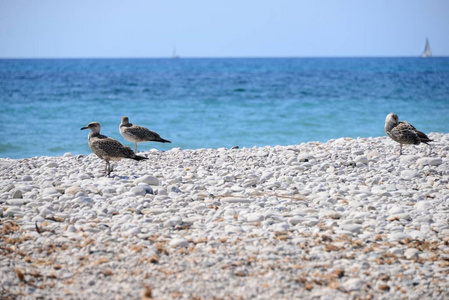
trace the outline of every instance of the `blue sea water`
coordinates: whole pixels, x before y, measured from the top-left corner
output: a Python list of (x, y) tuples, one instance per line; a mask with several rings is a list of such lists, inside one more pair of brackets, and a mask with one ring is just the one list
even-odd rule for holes
[(92, 121), (101, 122), (103, 134), (113, 137), (133, 148), (133, 144), (121, 138), (118, 127), (122, 115), (127, 115), (132, 123), (139, 124), (157, 132), (164, 138), (171, 140), (172, 144), (143, 143), (138, 146), (141, 151), (155, 148), (166, 150), (176, 146), (185, 149), (299, 144), (308, 141), (322, 141), (342, 137), (384, 136), (383, 127), (386, 115), (392, 111), (424, 132), (449, 132), (449, 58), (440, 57), (428, 59), (414, 58), (275, 58), (159, 59), (40, 59), (0, 60), (0, 157), (20, 158), (39, 156), (59, 156), (67, 152), (75, 154), (88, 154), (87, 132), (79, 129)]

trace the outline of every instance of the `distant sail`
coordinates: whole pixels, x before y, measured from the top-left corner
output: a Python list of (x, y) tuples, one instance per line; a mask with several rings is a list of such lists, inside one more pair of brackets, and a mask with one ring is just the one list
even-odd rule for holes
[(172, 55), (173, 60), (174, 59), (178, 59), (179, 57), (179, 56), (176, 51), (176, 47), (174, 47)]
[(429, 42), (427, 38), (426, 37), (426, 41), (425, 48), (422, 54), (421, 55), (422, 58), (426, 58), (431, 57), (433, 56), (431, 51)]

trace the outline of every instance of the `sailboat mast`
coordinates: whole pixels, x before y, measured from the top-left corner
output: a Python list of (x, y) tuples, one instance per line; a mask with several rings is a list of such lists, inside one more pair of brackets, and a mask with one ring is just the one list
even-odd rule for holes
[(176, 51), (176, 47), (174, 47), (173, 50), (172, 58), (179, 58), (179, 56)]
[(428, 38), (426, 38), (426, 42), (424, 50), (421, 56), (421, 57), (426, 58), (431, 57), (433, 56), (430, 48), (430, 44), (428, 40)]

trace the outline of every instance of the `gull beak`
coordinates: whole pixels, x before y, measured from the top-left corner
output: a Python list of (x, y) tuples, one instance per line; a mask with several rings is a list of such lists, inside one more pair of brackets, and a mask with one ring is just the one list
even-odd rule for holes
[(88, 129), (88, 127), (83, 127), (79, 130), (83, 130)]

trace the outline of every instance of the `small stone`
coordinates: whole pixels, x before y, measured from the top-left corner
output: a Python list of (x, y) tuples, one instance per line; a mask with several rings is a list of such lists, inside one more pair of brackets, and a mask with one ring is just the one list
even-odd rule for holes
[(268, 156), (268, 153), (264, 151), (260, 150), (262, 151), (255, 152), (257, 153), (255, 155), (259, 157), (264, 157)]
[(302, 218), (297, 216), (293, 216), (295, 217), (292, 217), (288, 219), (288, 223), (289, 223), (294, 226), (295, 225), (302, 223), (305, 220)]
[(132, 219), (133, 219), (133, 216), (128, 214), (123, 216), (122, 217), (114, 222), (117, 224), (122, 224), (126, 223)]
[(66, 189), (64, 193), (66, 194), (75, 195), (82, 190), (81, 189), (81, 188), (77, 185), (73, 185), (75, 186), (72, 186)]
[(396, 247), (392, 248), (388, 251), (392, 254), (398, 256), (402, 256), (404, 252), (404, 249)]
[(15, 199), (22, 198), (23, 198), (22, 191), (18, 190), (15, 190), (12, 195), (12, 198), (17, 198)]
[(392, 215), (404, 213), (404, 209), (402, 207), (398, 206), (396, 206), (392, 207), (389, 211), (389, 214), (393, 214)]
[(423, 165), (438, 166), (442, 164), (443, 162), (442, 158), (432, 158), (428, 157), (430, 158), (422, 158), (417, 161), (418, 166), (419, 165)]
[(188, 241), (186, 239), (182, 238), (175, 238), (170, 241), (169, 245), (175, 248), (184, 248), (188, 247)]
[(422, 211), (427, 212), (431, 207), (430, 203), (427, 201), (420, 201), (415, 204), (415, 209), (419, 211)]
[(274, 225), (273, 227), (273, 231), (276, 232), (284, 232), (289, 230), (290, 226), (288, 223), (284, 222), (283, 223), (279, 223)]
[(414, 220), (419, 223), (432, 223), (433, 221), (432, 217), (429, 215), (421, 215), (423, 216), (416, 217)]
[(39, 215), (36, 216), (32, 218), (32, 222), (34, 222), (41, 223), (45, 221), (45, 218), (43, 216)]
[[(311, 227), (315, 227), (319, 222), (319, 220), (313, 219), (311, 220), (307, 220), (303, 221), (303, 224), (306, 226)], [(287, 227), (286, 229), (288, 229)]]
[(303, 154), (299, 154), (297, 160), (300, 162), (308, 162), (314, 159), (314, 156), (310, 154), (304, 153)]
[(49, 195), (51, 196), (60, 195), (60, 192), (55, 188), (49, 187), (51, 188), (45, 188), (43, 192), (44, 195)]
[(55, 213), (54, 215), (54, 219), (58, 221), (59, 222), (61, 222), (69, 218), (70, 216), (69, 214), (61, 213)]
[(405, 179), (411, 179), (416, 177), (420, 177), (419, 173), (417, 171), (411, 170), (405, 170), (401, 171), (401, 177)]
[(365, 281), (361, 279), (357, 278), (351, 278), (346, 281), (345, 281), (343, 285), (346, 290), (351, 292), (360, 291), (365, 285)]
[(40, 208), (39, 209), (39, 215), (45, 218), (46, 217), (53, 214), (53, 209), (52, 207), (47, 205), (48, 206), (44, 206)]
[(136, 235), (140, 233), (141, 233), (141, 229), (138, 227), (134, 227), (132, 228), (128, 230), (127, 230), (125, 235)]
[(155, 177), (150, 175), (146, 175), (134, 180), (134, 184), (136, 185), (142, 182), (147, 184), (150, 185), (155, 186), (159, 186), (159, 180)]
[(55, 162), (50, 162), (42, 166), (42, 168), (57, 168), (59, 165)]
[(397, 241), (409, 239), (412, 237), (408, 234), (400, 232), (394, 232), (396, 233), (392, 233), (388, 234), (388, 239), (391, 241)]
[(407, 248), (409, 249), (405, 250), (404, 255), (407, 259), (418, 258), (419, 254), (421, 251), (417, 250), (419, 249), (413, 248)]
[(134, 187), (129, 190), (137, 196), (145, 196), (147, 193), (146, 189), (142, 186), (139, 185)]
[(237, 268), (234, 272), (234, 275), (240, 277), (244, 277), (248, 275), (248, 270), (245, 269), (245, 268), (239, 267), (241, 268)]
[(114, 194), (118, 191), (117, 190), (116, 188), (111, 186), (106, 186), (108, 187), (104, 187), (101, 191), (101, 192), (103, 195), (106, 194)]
[(73, 225), (69, 225), (66, 230), (68, 232), (76, 233), (77, 230), (75, 226)]
[(182, 218), (178, 216), (175, 216), (164, 222), (164, 227), (174, 227), (181, 224), (182, 222)]
[(415, 155), (401, 155), (400, 160), (401, 163), (405, 163), (408, 164), (412, 162), (414, 162), (418, 160), (419, 156)]
[(2, 191), (5, 192), (9, 192), (13, 190), (15, 186), (13, 185), (15, 184), (7, 184), (6, 186), (2, 188)]
[(203, 211), (207, 209), (207, 206), (203, 204), (198, 204), (200, 205), (195, 206), (194, 210), (198, 212), (199, 212)]
[(10, 217), (19, 216), (23, 215), (23, 213), (20, 209), (20, 207), (16, 206), (11, 206), (10, 208), (9, 206), (7, 210), (3, 212), (3, 216), (6, 217)]
[(176, 193), (180, 193), (182, 192), (181, 189), (178, 189), (180, 188), (174, 185), (172, 185), (168, 187), (168, 191)]
[(27, 201), (22, 199), (11, 199), (6, 201), (6, 204), (10, 206), (21, 206), (27, 203)]
[(386, 190), (390, 192), (392, 191), (396, 191), (397, 189), (395, 184), (391, 184), (387, 186)]
[(342, 224), (344, 225), (340, 225), (340, 229), (347, 231), (349, 231), (355, 233), (360, 233), (363, 228), (361, 225), (353, 224)]
[(243, 230), (240, 226), (230, 225), (226, 225), (224, 230), (226, 234), (232, 234), (239, 233), (243, 232)]
[(401, 220), (405, 220), (410, 221), (411, 219), (410, 215), (406, 213), (401, 213), (403, 214), (397, 214), (391, 215), (386, 219), (389, 221)]
[(358, 156), (353, 160), (357, 163), (368, 164), (369, 161), (367, 157), (365, 156)]
[(32, 181), (33, 180), (32, 176), (28, 175), (25, 175), (20, 179), (25, 182), (26, 181)]
[(264, 215), (257, 213), (251, 213), (246, 216), (246, 221), (249, 222), (253, 223), (256, 222), (260, 222), (264, 220)]
[(221, 199), (221, 202), (230, 203), (250, 203), (251, 201), (251, 200), (243, 198), (233, 197), (225, 197)]
[(343, 217), (343, 214), (339, 212), (332, 210), (327, 212), (326, 211), (326, 216), (332, 219), (339, 219)]

